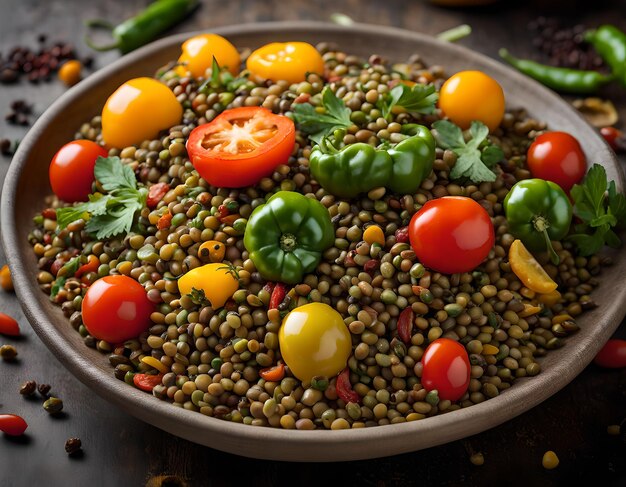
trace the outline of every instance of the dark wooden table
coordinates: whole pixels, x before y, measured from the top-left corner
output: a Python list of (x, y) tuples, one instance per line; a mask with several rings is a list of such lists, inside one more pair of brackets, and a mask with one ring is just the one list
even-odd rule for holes
[[(28, 434), (18, 440), (0, 434), (0, 487), (43, 485), (57, 486), (226, 485), (249, 483), (261, 486), (304, 484), (395, 486), (408, 485), (495, 485), (497, 481), (515, 485), (585, 485), (626, 485), (626, 436), (608, 436), (606, 426), (626, 420), (626, 369), (611, 371), (590, 366), (568, 386), (541, 405), (505, 424), (475, 436), (424, 451), (376, 460), (329, 464), (283, 463), (248, 459), (199, 446), (163, 432), (116, 409), (68, 373), (31, 330), (14, 295), (0, 292), (0, 309), (20, 320), (24, 336), (19, 341), (0, 336), (0, 343), (12, 343), (20, 350), (18, 363), (0, 363), (0, 412), (17, 412), (29, 420)], [(261, 0), (203, 0), (201, 9), (174, 32), (203, 29), (234, 23), (292, 19), (327, 20), (332, 12), (343, 12), (357, 21), (395, 26), (431, 34), (468, 22), (475, 32), (460, 43), (493, 57), (503, 45), (524, 56), (537, 55), (526, 25), (540, 14), (557, 15), (568, 26), (581, 22), (591, 27), (609, 21), (626, 29), (626, 0), (583, 2), (503, 0), (493, 7), (474, 9), (443, 9), (419, 0)], [(37, 34), (47, 33), (50, 38), (74, 42), (82, 56), (91, 53), (81, 40), (85, 31), (81, 21), (95, 17), (123, 19), (142, 9), (148, 0), (86, 2), (82, 0), (51, 0), (47, 2), (3, 0), (0, 21), (0, 53), (17, 44), (35, 46)], [(4, 117), (12, 100), (25, 98), (33, 102), (38, 115), (65, 90), (57, 80), (41, 85), (29, 85), (25, 80), (16, 86), (0, 86), (0, 137), (22, 138), (26, 129), (6, 125)], [(21, 382), (30, 379), (51, 384), (53, 392), (64, 400), (66, 415), (53, 419), (43, 411), (40, 400), (26, 400), (17, 393)], [(82, 458), (69, 458), (63, 449), (66, 438), (80, 436), (85, 450)], [(618, 88), (609, 94), (621, 113), (620, 128), (626, 128), (626, 94)], [(544, 451), (552, 449), (560, 456), (560, 467), (549, 472), (540, 465)], [(95, 68), (104, 66), (118, 57), (116, 52), (95, 57)], [(483, 452), (485, 465), (473, 466), (468, 459), (472, 452)], [(11, 159), (0, 157), (0, 183), (4, 178)], [(622, 324), (617, 336), (626, 337), (626, 325)], [(4, 254), (0, 251), (0, 265), (5, 263)]]

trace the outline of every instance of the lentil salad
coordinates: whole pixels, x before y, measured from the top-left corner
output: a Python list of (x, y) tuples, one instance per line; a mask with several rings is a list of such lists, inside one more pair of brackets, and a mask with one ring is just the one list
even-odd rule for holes
[[(198, 82), (173, 77), (166, 82), (186, 108), (187, 124), (172, 128), (168, 136), (108, 153), (120, 156), (146, 186), (167, 182), (172, 188), (155, 210), (142, 209), (138, 224), (146, 229), (120, 238), (91, 241), (83, 230), (85, 222), (77, 220), (54, 236), (52, 218), (44, 218), (32, 237), (49, 254), (39, 279), (47, 291), (52, 288), (50, 256), (68, 262), (73, 248), (48, 252), (69, 235), (83, 255), (95, 254), (101, 263), (95, 272), (83, 274), (85, 282), (109, 274), (126, 274), (142, 282), (151, 298), (159, 303), (150, 332), (119, 347), (86, 335), (86, 341), (101, 350), (118, 352), (110, 356), (118, 376), (156, 371), (151, 356), (168, 371), (151, 391), (159, 397), (170, 397), (177, 405), (234, 421), (298, 428), (366, 426), (416, 419), (480, 402), (509, 387), (515, 378), (540, 371), (534, 359), (560, 343), (559, 337), (576, 328), (572, 317), (593, 303), (588, 297), (601, 259), (575, 257), (571, 249), (554, 244), (563, 264), (544, 267), (563, 287), (562, 301), (539, 314), (529, 314), (527, 305), (537, 296), (522, 286), (507, 266), (506, 251), (513, 241), (502, 213), (502, 200), (514, 182), (530, 175), (522, 164), (525, 148), (543, 127), (520, 112), (509, 112), (491, 138), (506, 154), (494, 183), (459, 184), (446, 179), (455, 161), (454, 151), (437, 148), (433, 171), (415, 194), (398, 196), (383, 188), (373, 188), (365, 197), (338, 201), (311, 182), (306, 163), (310, 143), (298, 133), (298, 154), (256, 187), (238, 191), (211, 188), (198, 178), (184, 154), (184, 140), (194, 126), (210, 119), (225, 107), (261, 103), (279, 113), (288, 113), (295, 96), (321, 94), (322, 80), (313, 76), (293, 89), (279, 82), (263, 86), (247, 86), (238, 92), (197, 93)], [(239, 225), (222, 222), (235, 207), (242, 220), (266, 200), (264, 196), (278, 188), (313, 195), (327, 208), (335, 229), (335, 242), (324, 254), (315, 274), (307, 274), (299, 285), (284, 290), (284, 297), (276, 309), (268, 307), (273, 294), (244, 253)], [(418, 263), (402, 233), (415, 210), (433, 197), (467, 194), (486, 207), (495, 224), (497, 244), (479, 270), (450, 276), (429, 271)], [(309, 302), (330, 303), (344, 318), (354, 340), (348, 382), (360, 399), (344, 404), (336, 397), (340, 379), (330, 377), (303, 385), (288, 372), (281, 381), (258, 379), (257, 369), (279, 364), (280, 352), (276, 337), (284, 311)], [(370, 62), (368, 66), (332, 50), (324, 54), (329, 76), (344, 71), (333, 87), (352, 111), (351, 118), (364, 120), (344, 133), (344, 143), (363, 141), (376, 145), (398, 131), (394, 123), (418, 121), (429, 126), (439, 115), (394, 114), (392, 122), (380, 121), (371, 89), (358, 90), (346, 73), (359, 71), (358, 79), (366, 85), (373, 79), (379, 96), (394, 76), (383, 63)], [(205, 262), (193, 247), (212, 239), (226, 244), (226, 258), (236, 269), (243, 288), (235, 291), (225, 309), (215, 310), (178, 295), (175, 278)], [(460, 340), (470, 353), (472, 378), (466, 395), (457, 402), (440, 400), (420, 385), (420, 359), (427, 344), (442, 336)], [(56, 296), (82, 335), (78, 279), (68, 276)], [(400, 311), (410, 308), (416, 316), (409, 345), (397, 340)], [(443, 73), (414, 61), (408, 65), (414, 79), (443, 82)], [(384, 231), (384, 246), (362, 238), (371, 221)], [(99, 121), (95, 118), (80, 136), (100, 141)], [(158, 210), (166, 207), (173, 216), (168, 229), (158, 229)], [(203, 229), (188, 225), (203, 211)], [(220, 208), (234, 201), (228, 214), (220, 215)], [(137, 260), (151, 249), (160, 251)], [(196, 199), (183, 201), (190, 193)], [(45, 234), (53, 241), (45, 244)]]

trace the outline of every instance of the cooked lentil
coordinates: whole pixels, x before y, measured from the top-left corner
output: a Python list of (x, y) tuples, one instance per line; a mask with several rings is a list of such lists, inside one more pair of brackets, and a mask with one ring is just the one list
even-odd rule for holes
[[(57, 232), (56, 220), (39, 215), (29, 238), (41, 269), (37, 279), (43, 292), (50, 293), (56, 278), (51, 269), (56, 260), (67, 261), (72, 255), (95, 255), (101, 261), (97, 271), (82, 276), (89, 283), (105, 275), (126, 274), (141, 282), (153, 304), (152, 327), (135, 339), (118, 345), (91, 338), (81, 321), (81, 304), (85, 289), (75, 277), (68, 277), (54, 298), (88, 345), (108, 354), (116, 377), (132, 385), (135, 372), (166, 372), (152, 394), (179, 407), (229, 421), (298, 430), (356, 428), (419, 420), (470, 406), (500, 395), (519, 378), (540, 374), (541, 365), (536, 361), (578, 328), (574, 317), (594, 305), (588, 294), (597, 286), (600, 267), (608, 262), (599, 257), (579, 258), (567, 245), (553, 244), (561, 262), (557, 267), (544, 258), (541, 262), (548, 274), (560, 284), (562, 298), (539, 305), (534, 292), (522, 286), (508, 264), (507, 255), (513, 239), (501, 206), (509, 188), (517, 181), (531, 176), (524, 164), (527, 147), (547, 125), (528, 116), (524, 109), (511, 108), (490, 138), (504, 150), (495, 183), (461, 184), (448, 178), (456, 157), (451, 151), (437, 148), (434, 169), (415, 194), (397, 195), (377, 187), (361, 197), (346, 202), (326, 193), (309, 175), (308, 160), (311, 148), (306, 136), (298, 133), (292, 158), (253, 187), (234, 189), (212, 187), (198, 176), (186, 154), (185, 141), (194, 127), (212, 120), (226, 108), (260, 105), (290, 117), (294, 98), (307, 93), (313, 103), (319, 103), (322, 89), (328, 83), (351, 110), (352, 123), (342, 140), (347, 144), (362, 141), (374, 145), (386, 140), (397, 142), (401, 125), (412, 121), (430, 126), (439, 115), (413, 115), (399, 109), (390, 123), (382, 117), (376, 102), (401, 76), (419, 83), (433, 82), (439, 88), (446, 78), (441, 66), (427, 67), (418, 56), (396, 65), (374, 55), (366, 62), (325, 43), (317, 45), (324, 58), (329, 83), (312, 73), (302, 84), (244, 82), (231, 93), (222, 88), (199, 90), (203, 80), (178, 77), (172, 70), (160, 77), (184, 107), (183, 123), (138, 146), (108, 151), (133, 168), (140, 184), (168, 183), (171, 188), (154, 209), (143, 208), (133, 233), (99, 242), (91, 239), (80, 220)], [(320, 265), (289, 292), (277, 309), (268, 309), (270, 294), (243, 245), (242, 232), (249, 214), (275, 190), (294, 190), (317, 199), (327, 208), (335, 229), (335, 245), (323, 253)], [(294, 306), (322, 301), (340, 312), (352, 335), (351, 384), (363, 404), (347, 403), (338, 398), (335, 378), (318, 377), (305, 385), (288, 373), (279, 383), (259, 378), (259, 369), (275, 365), (281, 357), (278, 336), (282, 316)], [(492, 217), (497, 241), (483, 265), (471, 272), (449, 276), (424, 269), (407, 242), (405, 227), (414, 213), (429, 199), (449, 195), (465, 195), (479, 202)], [(176, 277), (205, 263), (197, 249), (209, 239), (225, 243), (225, 257), (237, 270), (241, 286), (222, 309), (215, 310), (179, 294)], [(421, 358), (428, 343), (440, 337), (455, 339), (465, 346), (472, 362), (470, 388), (459, 401), (440, 400), (435, 391), (428, 391), (421, 386)], [(397, 315), (409, 305), (415, 314), (412, 336), (406, 345), (397, 338)], [(100, 116), (81, 125), (75, 136), (102, 142)], [(218, 207), (231, 204), (242, 218), (231, 225), (219, 221)], [(173, 215), (168, 229), (156, 226), (165, 211)], [(63, 205), (53, 196), (45, 202), (53, 209)]]

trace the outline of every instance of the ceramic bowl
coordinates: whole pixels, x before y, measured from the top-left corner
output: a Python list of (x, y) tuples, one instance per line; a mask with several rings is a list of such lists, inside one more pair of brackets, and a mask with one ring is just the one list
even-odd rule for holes
[[(39, 119), (22, 142), (12, 162), (2, 193), (2, 239), (22, 306), (36, 333), (71, 373), (105, 399), (138, 418), (183, 438), (239, 455), (275, 460), (298, 461), (339, 461), (371, 458), (418, 450), (465, 437), (496, 426), (537, 405), (571, 381), (590, 361), (620, 323), (626, 311), (626, 286), (616, 286), (626, 273), (626, 252), (614, 253), (615, 264), (603, 272), (599, 289), (592, 295), (600, 306), (579, 318), (580, 332), (567, 340), (563, 348), (549, 353), (541, 362), (542, 372), (537, 377), (517, 380), (514, 386), (497, 397), (468, 408), (410, 423), (342, 431), (297, 431), (254, 427), (231, 423), (174, 407), (115, 378), (106, 356), (86, 346), (57, 306), (53, 306), (36, 283), (37, 263), (27, 239), (33, 216), (44, 207), (44, 197), (51, 192), (48, 180), (48, 164), (56, 150), (71, 139), (82, 123), (100, 112), (107, 97), (123, 82), (134, 77), (152, 75), (159, 67), (178, 57), (181, 43), (192, 34), (183, 34), (157, 41), (122, 58), (85, 79), (57, 100)], [(364, 56), (376, 53), (401, 63), (414, 53), (419, 53), (427, 63), (443, 65), (450, 74), (463, 69), (479, 69), (496, 78), (503, 87), (509, 107), (525, 107), (533, 117), (547, 122), (550, 128), (566, 131), (576, 136), (584, 148), (590, 163), (601, 162), (620, 188), (624, 187), (623, 178), (614, 155), (596, 132), (559, 96), (498, 62), (459, 46), (442, 42), (417, 33), (371, 25), (341, 26), (307, 22), (289, 22), (232, 26), (213, 30), (227, 37), (237, 46), (254, 48), (272, 41), (302, 40), (314, 43), (325, 41), (337, 43), (346, 52)]]

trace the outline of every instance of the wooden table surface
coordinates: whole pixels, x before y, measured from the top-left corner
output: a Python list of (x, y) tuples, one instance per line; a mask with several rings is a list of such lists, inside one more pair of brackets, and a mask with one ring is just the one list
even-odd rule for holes
[[(152, 427), (116, 409), (68, 373), (37, 337), (23, 316), (16, 295), (0, 292), (0, 310), (18, 318), (25, 336), (18, 340), (0, 336), (0, 343), (12, 343), (19, 349), (19, 361), (13, 364), (0, 363), (0, 413), (15, 412), (25, 417), (30, 425), (26, 436), (16, 439), (0, 434), (0, 487), (41, 485), (58, 486), (183, 486), (252, 484), (260, 486), (321, 484), (382, 486), (425, 485), (495, 485), (496, 481), (514, 485), (554, 485), (577, 484), (626, 485), (626, 436), (608, 436), (606, 426), (626, 420), (626, 370), (602, 370), (592, 365), (564, 389), (539, 406), (505, 424), (475, 436), (424, 451), (375, 460), (330, 464), (269, 462), (240, 457), (190, 443)], [(559, 16), (566, 25), (581, 23), (591, 27), (610, 21), (626, 30), (626, 0), (585, 2), (545, 1), (526, 2), (503, 0), (493, 7), (473, 9), (444, 9), (419, 0), (268, 0), (203, 0), (200, 10), (171, 32), (182, 32), (244, 22), (279, 20), (327, 20), (332, 12), (346, 13), (356, 21), (395, 26), (431, 34), (468, 22), (475, 31), (460, 43), (493, 57), (502, 45), (523, 56), (538, 55), (526, 25), (540, 14)], [(82, 56), (92, 54), (82, 41), (85, 18), (104, 17), (114, 21), (127, 18), (147, 5), (147, 0), (87, 1), (76, 0), (3, 0), (0, 21), (0, 53), (17, 44), (35, 47), (37, 35), (46, 32), (51, 40), (73, 41)], [(7, 125), (4, 118), (12, 101), (21, 97), (31, 101), (38, 115), (65, 90), (57, 80), (34, 86), (25, 81), (13, 86), (0, 85), (0, 137), (22, 138), (26, 129)], [(54, 419), (43, 411), (40, 400), (26, 400), (17, 393), (21, 383), (30, 379), (51, 384), (53, 393), (64, 400), (66, 415)], [(73, 435), (82, 438), (84, 454), (81, 458), (69, 458), (64, 451), (65, 440)], [(626, 128), (626, 92), (616, 87), (610, 94), (621, 114), (620, 128)], [(546, 450), (555, 450), (561, 460), (558, 468), (549, 472), (541, 467), (541, 457)], [(96, 55), (94, 68), (102, 67), (118, 57), (116, 52)], [(483, 452), (485, 464), (474, 467), (468, 459), (472, 452)], [(0, 183), (4, 178), (11, 159), (0, 157)], [(626, 324), (622, 324), (616, 335), (626, 338)], [(6, 262), (0, 249), (0, 266)]]

